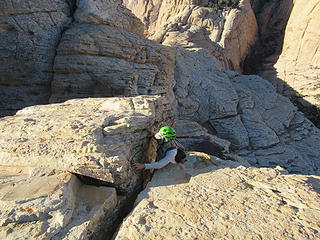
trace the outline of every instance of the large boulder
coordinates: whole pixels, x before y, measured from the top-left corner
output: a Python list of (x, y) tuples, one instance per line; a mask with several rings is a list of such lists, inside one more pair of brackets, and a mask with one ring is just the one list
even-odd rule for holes
[(0, 66), (0, 116), (12, 115), (19, 109), (31, 105), (48, 103), (50, 95), (50, 87), (53, 76), (52, 73), (53, 63), (56, 53), (56, 46), (64, 29), (72, 20), (72, 10), (74, 1), (54, 0), (46, 0), (40, 1), (36, 0), (24, 1), (10, 1), (4, 0), (0, 2), (0, 47), (1, 51)]
[(280, 239), (284, 238), (301, 239), (315, 239), (320, 238), (319, 231), (320, 212), (318, 207), (320, 203), (319, 186), (320, 178), (316, 176), (294, 175), (287, 175), (286, 171), (280, 168), (276, 169), (260, 168), (246, 168), (234, 162), (228, 161), (222, 161), (214, 157), (200, 153), (190, 153), (186, 170), (174, 165), (168, 166), (164, 169), (157, 171), (148, 186), (139, 196), (135, 204), (135, 208), (122, 224), (115, 239), (216, 239), (254, 239), (258, 236), (262, 239)]
[(131, 161), (137, 161), (142, 162), (155, 160), (155, 147), (151, 144), (149, 131), (153, 128), (158, 128), (164, 124), (173, 125), (172, 108), (167, 98), (162, 96), (139, 96), (127, 98), (95, 98), (70, 100), (64, 103), (29, 107), (19, 111), (15, 116), (9, 116), (0, 119), (1, 137), (0, 164), (1, 168), (0, 177), (0, 203), (2, 207), (0, 214), (0, 238), (5, 239), (20, 239), (27, 235), (34, 239), (110, 239), (112, 234), (122, 217), (128, 210), (128, 206), (137, 193), (141, 188), (143, 181), (142, 174), (131, 168)]
[(171, 107), (166, 98), (157, 96), (140, 96), (132, 98), (79, 99), (57, 104), (29, 107), (20, 111), (14, 116), (0, 119), (1, 134), (0, 139), (1, 144), (0, 151), (0, 165), (9, 166), (33, 166), (68, 171), (104, 181), (121, 190), (130, 192), (135, 188), (139, 177), (130, 166), (131, 161), (142, 161), (146, 156), (146, 151), (149, 137), (148, 132), (154, 124), (156, 128), (160, 124), (173, 124)]
[(143, 29), (142, 23), (131, 13), (120, 4), (121, 1), (100, 1), (85, 0), (78, 1), (75, 13), (75, 22), (69, 29), (64, 32), (57, 50), (57, 54), (54, 64), (54, 78), (52, 84), (52, 94), (49, 102), (61, 102), (71, 98), (94, 97), (132, 96), (144, 94), (152, 95), (159, 94), (166, 94), (174, 102), (172, 88), (174, 84), (174, 71), (175, 49), (163, 46), (145, 39), (138, 35)]

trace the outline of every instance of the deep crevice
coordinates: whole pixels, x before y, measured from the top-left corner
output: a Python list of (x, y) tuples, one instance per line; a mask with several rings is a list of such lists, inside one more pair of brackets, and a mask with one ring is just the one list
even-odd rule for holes
[(116, 207), (111, 214), (106, 215), (101, 222), (101, 225), (94, 229), (95, 232), (89, 232), (87, 235), (87, 239), (92, 240), (109, 240), (113, 239), (120, 227), (123, 221), (129, 214), (134, 208), (134, 203), (137, 198), (138, 194), (143, 190), (143, 179), (140, 179), (135, 185), (132, 191), (128, 192), (116, 184), (107, 182), (87, 176), (82, 175), (73, 173), (83, 184), (89, 185), (93, 185), (99, 187), (103, 186), (104, 187), (112, 187), (116, 189), (118, 201)]

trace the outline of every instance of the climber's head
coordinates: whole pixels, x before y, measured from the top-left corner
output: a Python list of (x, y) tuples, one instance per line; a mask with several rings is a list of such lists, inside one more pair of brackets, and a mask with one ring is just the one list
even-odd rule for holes
[(161, 128), (158, 134), (160, 133), (163, 138), (164, 139), (168, 141), (173, 141), (176, 137), (176, 133), (174, 129), (172, 127), (168, 126), (165, 126)]

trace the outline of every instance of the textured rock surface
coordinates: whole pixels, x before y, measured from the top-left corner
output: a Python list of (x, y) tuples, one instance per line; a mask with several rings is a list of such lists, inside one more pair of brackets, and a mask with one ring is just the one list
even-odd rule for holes
[(191, 119), (201, 123), (205, 122), (209, 119), (214, 119), (237, 114), (237, 108), (238, 98), (234, 88), (229, 80), (227, 75), (223, 73), (221, 67), (215, 58), (211, 56), (204, 50), (196, 50), (190, 51), (179, 48), (177, 52), (175, 70), (175, 79), (176, 83), (174, 90), (178, 105), (179, 118), (184, 119)]
[[(319, 46), (320, 30), (320, 3), (316, 0), (306, 2), (301, 0), (296, 0), (285, 32), (283, 50), (277, 62), (274, 67), (278, 73), (277, 77), (286, 83), (279, 86), (280, 90), (289, 96), (296, 96), (296, 92), (300, 94), (307, 101), (315, 105), (320, 106), (320, 50)], [(274, 79), (275, 82), (278, 79)]]
[(194, 153), (189, 156), (187, 171), (172, 165), (156, 172), (152, 180), (144, 191), (140, 194), (136, 203), (136, 207), (122, 225), (115, 239), (215, 239), (254, 239), (258, 237), (262, 239), (279, 239), (284, 238), (301, 239), (319, 239), (320, 202), (319, 187), (320, 180), (319, 176), (287, 175), (282, 169), (253, 168), (237, 167), (237, 163), (229, 161), (222, 161), (204, 154)]
[(64, 172), (54, 171), (44, 173), (38, 168), (26, 168), (1, 166), (0, 179), (0, 200), (1, 204), (0, 223), (0, 235), (1, 239), (76, 239), (91, 237), (93, 233), (101, 223), (102, 216), (109, 216), (115, 208), (117, 203), (117, 196), (114, 188), (89, 186), (82, 184), (76, 177), (69, 173)]
[(230, 71), (223, 72), (231, 79), (232, 87), (236, 90), (238, 105), (236, 115), (231, 114), (221, 118), (209, 119), (209, 124), (217, 131), (217, 136), (230, 141), (233, 150), (252, 164), (266, 167), (279, 165), (291, 172), (296, 172), (314, 174), (318, 174), (320, 169), (320, 163), (319, 161), (320, 153), (317, 146), (312, 143), (318, 142), (320, 138), (320, 131), (307, 119), (296, 108), (288, 99), (278, 94), (273, 86), (267, 81), (255, 75), (247, 76), (238, 75)]
[(76, 23), (91, 23), (107, 25), (120, 28), (138, 35), (143, 35), (144, 26), (142, 22), (132, 14), (130, 10), (122, 6), (122, 0), (103, 1), (87, 0), (77, 0), (77, 7), (74, 16)]
[(213, 125), (217, 132), (219, 136), (225, 139), (230, 139), (231, 142), (234, 148), (244, 148), (249, 146), (249, 140), (248, 133), (246, 129), (241, 120), (239, 115), (235, 116), (234, 116), (226, 118), (213, 120), (210, 120), (211, 125)]
[(229, 153), (230, 142), (224, 139), (219, 138), (214, 135), (209, 133), (208, 130), (196, 122), (191, 121), (187, 120), (177, 120), (176, 123), (175, 129), (177, 133), (177, 137), (179, 141), (183, 144), (187, 151), (196, 151), (203, 152), (214, 155), (218, 156), (222, 156), (222, 153)]
[(25, 1), (5, 1), (0, 1), (0, 50), (1, 54), (0, 63), (0, 116), (14, 114), (17, 110), (27, 106), (47, 103), (50, 96), (50, 87), (53, 76), (52, 73), (55, 51), (64, 27), (71, 22), (72, 7), (73, 1), (55, 0), (51, 1), (46, 0), (42, 1), (33, 0)]
[[(239, 154), (252, 164), (267, 167), (279, 165), (291, 172), (318, 174), (320, 169), (320, 153), (318, 147), (312, 143), (320, 141), (320, 131), (305, 118), (288, 99), (278, 94), (273, 86), (265, 80), (255, 75), (242, 76), (232, 71), (222, 70), (217, 61), (204, 50), (186, 50), (178, 47), (176, 56), (175, 77), (176, 84), (174, 90), (177, 102), (176, 115), (181, 119), (196, 121), (209, 128), (214, 127), (210, 133), (231, 142), (230, 149)], [(211, 144), (208, 136), (204, 135), (197, 138), (185, 136), (182, 140), (190, 149), (207, 152), (214, 155), (220, 148), (216, 149)], [(202, 145), (201, 149), (195, 145)], [(184, 132), (184, 126), (180, 129)], [(204, 150), (209, 148), (213, 151)]]
[(143, 94), (167, 94), (174, 101), (172, 90), (174, 83), (173, 75), (174, 69), (174, 61), (175, 53), (174, 49), (159, 45), (145, 39), (134, 34), (142, 30), (141, 22), (136, 24), (137, 18), (125, 11), (126, 15), (122, 14), (119, 21), (117, 16), (122, 12), (116, 9), (124, 10), (123, 6), (119, 5), (119, 1), (111, 2), (107, 1), (99, 2), (91, 1), (80, 1), (75, 14), (76, 23), (64, 33), (58, 48), (54, 66), (54, 79), (52, 83), (52, 95), (50, 99), (51, 102), (61, 102), (71, 98), (92, 97), (132, 96)]
[(144, 150), (147, 146), (148, 135), (147, 131), (151, 126), (166, 123), (171, 125), (173, 121), (171, 107), (165, 98), (157, 96), (152, 97), (144, 96), (140, 96), (133, 98), (82, 99), (68, 101), (64, 103), (45, 106), (36, 106), (23, 109), (14, 116), (0, 119), (1, 136), (0, 164), (11, 166), (35, 166), (69, 171), (108, 182), (124, 190), (130, 191), (135, 187), (138, 177), (130, 166), (130, 160), (142, 160), (145, 156)]
[(216, 10), (209, 8), (201, 7), (191, 4), (194, 2), (189, 0), (171, 1), (163, 1), (157, 0), (147, 1), (143, 0), (135, 1), (127, 0), (123, 3), (136, 14), (147, 26), (147, 36), (152, 39), (167, 45), (176, 46), (182, 46), (188, 48), (206, 48), (210, 53), (218, 58), (222, 64), (224, 68), (231, 68), (242, 73), (242, 63), (247, 55), (251, 46), (255, 43), (258, 31), (256, 19), (250, 4), (250, 1), (246, 0), (241, 1), (238, 9), (226, 10)]

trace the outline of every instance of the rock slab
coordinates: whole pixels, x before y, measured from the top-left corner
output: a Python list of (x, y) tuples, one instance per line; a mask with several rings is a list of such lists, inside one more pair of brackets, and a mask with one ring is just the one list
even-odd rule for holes
[(130, 191), (134, 187), (138, 177), (130, 166), (130, 161), (136, 160), (140, 161), (146, 157), (144, 151), (148, 143), (148, 135), (147, 131), (151, 126), (165, 123), (172, 124), (172, 114), (171, 107), (165, 97), (155, 96), (137, 96), (139, 97), (127, 98), (81, 99), (68, 101), (64, 103), (29, 107), (19, 111), (16, 116), (0, 118), (0, 127), (1, 131), (0, 138), (1, 145), (0, 156), (0, 164), (7, 166), (20, 166), (41, 167), (68, 171), (107, 182), (126, 191)]
[(222, 161), (213, 157), (199, 153), (189, 154), (187, 171), (173, 165), (156, 172), (152, 181), (138, 198), (135, 208), (122, 225), (115, 239), (119, 240), (138, 239), (254, 239), (258, 237), (262, 239), (279, 239), (283, 238), (302, 239), (319, 239), (320, 201), (320, 180), (319, 176), (287, 175), (283, 169), (253, 168), (246, 168), (230, 161)]

